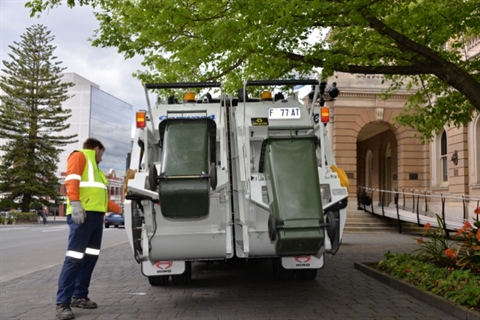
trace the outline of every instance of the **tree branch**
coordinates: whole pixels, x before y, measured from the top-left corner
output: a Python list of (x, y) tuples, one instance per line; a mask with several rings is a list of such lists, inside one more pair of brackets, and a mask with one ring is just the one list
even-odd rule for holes
[(242, 64), (245, 60), (246, 59), (246, 55), (244, 55), (238, 59), (237, 62), (232, 65), (228, 68), (224, 70), (219, 74), (209, 78), (205, 80), (207, 81), (213, 81), (218, 79), (224, 76), (232, 71)]
[[(373, 74), (389, 74), (408, 75), (412, 75), (429, 74), (434, 73), (433, 67), (425, 68), (414, 66), (367, 66), (349, 65), (345, 67), (335, 67), (335, 71), (350, 73)], [(293, 53), (285, 52), (284, 51), (284, 55), (287, 59), (298, 62), (303, 62), (318, 67), (324, 67), (324, 62), (323, 60)]]

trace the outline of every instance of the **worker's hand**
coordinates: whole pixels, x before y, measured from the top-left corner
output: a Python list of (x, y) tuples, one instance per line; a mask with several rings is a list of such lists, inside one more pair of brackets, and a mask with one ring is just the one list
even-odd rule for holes
[(80, 201), (73, 201), (71, 202), (72, 212), (72, 219), (74, 223), (79, 224), (83, 224), (86, 216), (85, 212)]
[(121, 209), (118, 213), (118, 214), (123, 215), (124, 214), (124, 210), (122, 207)]

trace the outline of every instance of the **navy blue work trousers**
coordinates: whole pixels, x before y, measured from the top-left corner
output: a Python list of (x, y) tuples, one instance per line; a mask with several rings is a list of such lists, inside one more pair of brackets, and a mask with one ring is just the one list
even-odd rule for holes
[(72, 221), (71, 215), (67, 215), (67, 222), (70, 228), (67, 251), (59, 279), (58, 284), (58, 288), (56, 300), (56, 304), (70, 304), (73, 298), (84, 298), (88, 297), (91, 277), (95, 266), (99, 256), (101, 245), (104, 223), (104, 213), (87, 211), (85, 220), (83, 224), (77, 224)]

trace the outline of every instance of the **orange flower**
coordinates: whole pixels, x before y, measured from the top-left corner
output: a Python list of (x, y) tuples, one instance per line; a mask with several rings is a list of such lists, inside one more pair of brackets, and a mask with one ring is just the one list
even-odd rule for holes
[(458, 254), (449, 248), (445, 250), (444, 253), (448, 258), (453, 260), (454, 259), (455, 259), (457, 255)]
[(417, 239), (417, 243), (420, 245), (423, 244), (424, 240), (423, 237), (421, 237)]
[(478, 207), (475, 209), (474, 210), (475, 215), (476, 214), (480, 214), (480, 206)]
[(467, 231), (472, 229), (472, 226), (469, 221), (465, 221), (462, 227), (463, 232), (464, 231)]
[(431, 228), (431, 224), (427, 222), (424, 226), (425, 230), (426, 228), (427, 230)]
[(479, 241), (480, 243), (480, 228), (478, 231), (477, 229), (477, 233), (476, 237), (477, 241)]

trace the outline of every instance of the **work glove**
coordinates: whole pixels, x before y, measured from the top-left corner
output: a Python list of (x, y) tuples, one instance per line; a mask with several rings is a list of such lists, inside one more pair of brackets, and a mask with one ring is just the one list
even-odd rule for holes
[(72, 219), (74, 223), (79, 224), (83, 224), (86, 216), (85, 212), (80, 201), (73, 201), (71, 202), (72, 212)]

